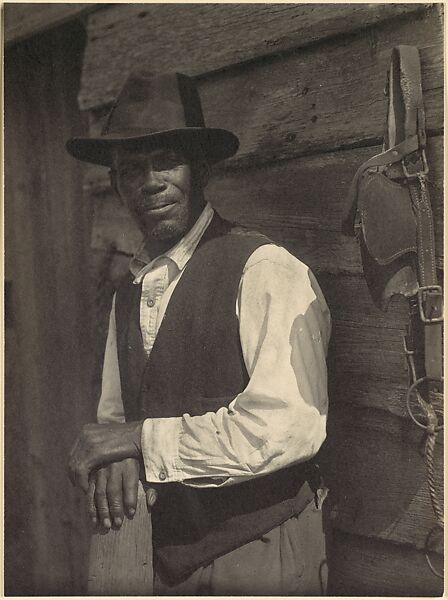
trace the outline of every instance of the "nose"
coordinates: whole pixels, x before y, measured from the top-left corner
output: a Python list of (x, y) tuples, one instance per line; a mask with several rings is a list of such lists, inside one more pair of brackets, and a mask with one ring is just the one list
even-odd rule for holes
[(161, 173), (157, 171), (150, 167), (148, 167), (145, 176), (145, 180), (143, 186), (143, 191), (151, 195), (156, 194), (162, 191), (166, 188), (166, 185), (162, 178)]

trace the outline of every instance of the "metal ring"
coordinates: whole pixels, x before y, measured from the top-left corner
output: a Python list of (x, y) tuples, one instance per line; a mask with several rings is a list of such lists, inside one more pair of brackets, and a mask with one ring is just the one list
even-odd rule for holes
[(425, 542), (425, 558), (429, 567), (433, 574), (439, 578), (444, 579), (444, 572), (440, 573), (433, 565), (429, 556), (430, 549), (428, 547), (429, 540), (434, 531), (438, 528), (442, 530), (442, 536), (443, 534), (443, 529), (438, 523), (429, 531), (426, 537)]
[[(413, 382), (407, 391), (406, 396), (406, 407), (409, 415), (415, 424), (422, 429), (428, 430), (428, 426), (422, 423), (416, 418), (412, 412), (410, 404), (412, 394), (416, 388), (420, 385), (425, 381), (430, 379), (426, 376), (425, 376)], [(439, 431), (443, 429), (443, 424), (435, 427), (435, 431)]]

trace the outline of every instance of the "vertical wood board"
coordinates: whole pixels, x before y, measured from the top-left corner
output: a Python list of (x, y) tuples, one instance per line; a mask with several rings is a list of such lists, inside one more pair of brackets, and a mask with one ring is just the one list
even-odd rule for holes
[(89, 572), (87, 594), (91, 596), (152, 596), (153, 582), (151, 528), (151, 519), (146, 506), (146, 495), (140, 482), (139, 484), (136, 514), (132, 520), (125, 518), (120, 530), (111, 530), (105, 534), (96, 533), (92, 537), (89, 558)]
[[(91, 331), (88, 268), (91, 210), (82, 197), (82, 167), (74, 164), (64, 150), (65, 139), (76, 132), (84, 133), (86, 125), (76, 103), (84, 38), (82, 28), (70, 25), (7, 49), (5, 60), (5, 132), (6, 150), (5, 173), (5, 211), (8, 234), (6, 251), (11, 267), (11, 294), (14, 340), (6, 349), (12, 360), (11, 386), (6, 389), (6, 418), (18, 435), (6, 438), (6, 512), (10, 516), (5, 523), (7, 544), (12, 543), (15, 551), (6, 564), (5, 584), (7, 595), (81, 594), (85, 591), (87, 535), (83, 495), (73, 489), (67, 477), (66, 462), (70, 447), (83, 422), (93, 421), (95, 400), (91, 395), (90, 335)], [(29, 561), (16, 565), (23, 555), (28, 556)], [(20, 460), (20, 470), (14, 469), (17, 454)]]

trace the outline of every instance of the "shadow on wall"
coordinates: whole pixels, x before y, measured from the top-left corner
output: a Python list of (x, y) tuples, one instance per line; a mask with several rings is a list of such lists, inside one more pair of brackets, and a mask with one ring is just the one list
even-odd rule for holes
[(66, 138), (86, 132), (86, 123), (78, 108), (77, 101), (86, 32), (80, 23), (74, 22), (8, 47), (5, 52), (5, 212), (6, 278), (9, 282), (8, 315), (6, 342), (5, 473), (5, 591), (7, 595), (78, 595), (85, 592), (88, 532), (84, 498), (73, 489), (66, 474), (66, 457), (76, 434), (84, 422), (93, 421), (95, 410), (92, 388), (92, 296), (89, 275), (91, 208), (83, 199), (81, 167), (64, 151)]

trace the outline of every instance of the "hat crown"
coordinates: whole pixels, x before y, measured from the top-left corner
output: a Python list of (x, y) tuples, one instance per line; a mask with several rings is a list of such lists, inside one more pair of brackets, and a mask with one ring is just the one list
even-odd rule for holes
[(68, 140), (66, 146), (69, 153), (77, 159), (110, 167), (113, 163), (113, 149), (120, 145), (147, 150), (162, 146), (178, 147), (190, 156), (205, 157), (211, 163), (230, 157), (237, 151), (239, 144), (238, 138), (230, 131), (220, 128), (205, 126), (200, 99), (194, 79), (182, 74), (174, 72), (160, 74), (140, 69), (131, 72), (110, 112), (100, 135), (95, 137), (75, 137)]
[(163, 131), (193, 127), (205, 127), (200, 99), (194, 80), (188, 76), (174, 72), (161, 74), (140, 70), (131, 73), (125, 83), (109, 115), (102, 132), (102, 136), (143, 135), (151, 134)]

